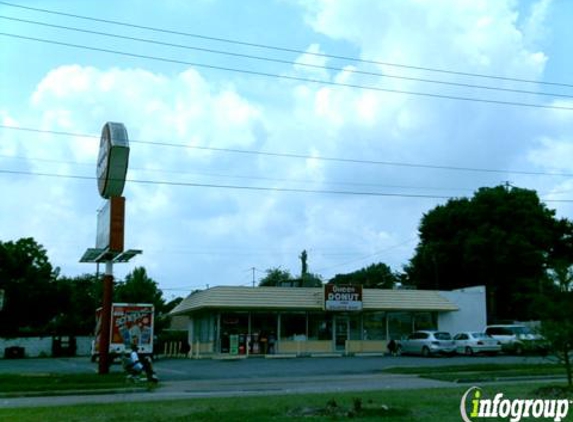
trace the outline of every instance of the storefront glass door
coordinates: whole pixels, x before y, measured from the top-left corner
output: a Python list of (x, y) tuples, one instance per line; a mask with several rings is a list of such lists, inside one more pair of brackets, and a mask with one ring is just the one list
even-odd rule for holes
[(349, 325), (348, 316), (337, 316), (334, 318), (335, 324), (334, 336), (335, 350), (338, 351), (345, 351), (346, 343), (348, 339)]

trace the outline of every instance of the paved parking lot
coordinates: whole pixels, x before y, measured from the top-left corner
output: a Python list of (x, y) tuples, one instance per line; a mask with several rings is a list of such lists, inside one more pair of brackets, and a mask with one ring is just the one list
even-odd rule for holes
[[(395, 366), (415, 366), (458, 365), (496, 363), (522, 363), (535, 365), (550, 362), (547, 358), (535, 356), (513, 356), (501, 355), (492, 357), (488, 356), (467, 357), (463, 356), (451, 357), (436, 357), (428, 358), (404, 356), (396, 357), (328, 357), (267, 359), (258, 357), (254, 358), (231, 360), (195, 359), (159, 359), (153, 364), (162, 381), (207, 380), (300, 377), (335, 375), (359, 375), (378, 374), (382, 369)], [(55, 358), (10, 360), (0, 359), (0, 373), (85, 373), (97, 371), (97, 364), (93, 363), (86, 356), (76, 358)], [(111, 371), (122, 372), (121, 364), (113, 364)]]

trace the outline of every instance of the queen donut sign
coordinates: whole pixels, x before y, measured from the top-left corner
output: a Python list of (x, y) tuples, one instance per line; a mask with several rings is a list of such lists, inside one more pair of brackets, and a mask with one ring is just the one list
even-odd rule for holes
[(129, 143), (127, 131), (123, 123), (107, 122), (102, 129), (97, 167), (97, 173), (98, 187), (100, 195), (106, 199), (117, 196), (121, 196), (124, 188), (129, 158)]

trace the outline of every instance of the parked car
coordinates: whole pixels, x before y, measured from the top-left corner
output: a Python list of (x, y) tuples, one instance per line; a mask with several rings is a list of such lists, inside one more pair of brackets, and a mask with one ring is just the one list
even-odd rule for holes
[(478, 332), (462, 332), (455, 335), (453, 339), (456, 345), (456, 352), (460, 354), (464, 354), (469, 356), (480, 353), (489, 353), (493, 354), (501, 352), (502, 348), (502, 345), (500, 341), (495, 339), (486, 333)]
[(502, 350), (511, 353), (519, 355), (525, 352), (530, 352), (547, 353), (548, 347), (547, 341), (540, 335), (535, 333), (527, 326), (515, 324), (506, 324), (502, 325), (491, 325), (486, 327), (485, 333), (497, 340), (501, 342)]
[(433, 354), (446, 354), (453, 355), (455, 352), (455, 344), (450, 334), (446, 332), (428, 331), (417, 331), (411, 334), (405, 339), (400, 341), (398, 347), (399, 352), (405, 354), (420, 354), (426, 357), (430, 356)]

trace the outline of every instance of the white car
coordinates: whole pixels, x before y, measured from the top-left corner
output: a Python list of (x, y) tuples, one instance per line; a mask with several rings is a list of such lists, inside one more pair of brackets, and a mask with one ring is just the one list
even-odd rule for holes
[(398, 345), (399, 353), (406, 354), (420, 354), (425, 357), (428, 357), (435, 354), (443, 354), (450, 355), (455, 354), (455, 345), (449, 333), (443, 332), (427, 331), (423, 330), (414, 332), (405, 339), (400, 341)]
[(462, 332), (455, 335), (453, 339), (456, 345), (456, 352), (460, 354), (464, 354), (469, 356), (480, 353), (500, 353), (502, 349), (502, 343), (489, 335), (481, 332)]

